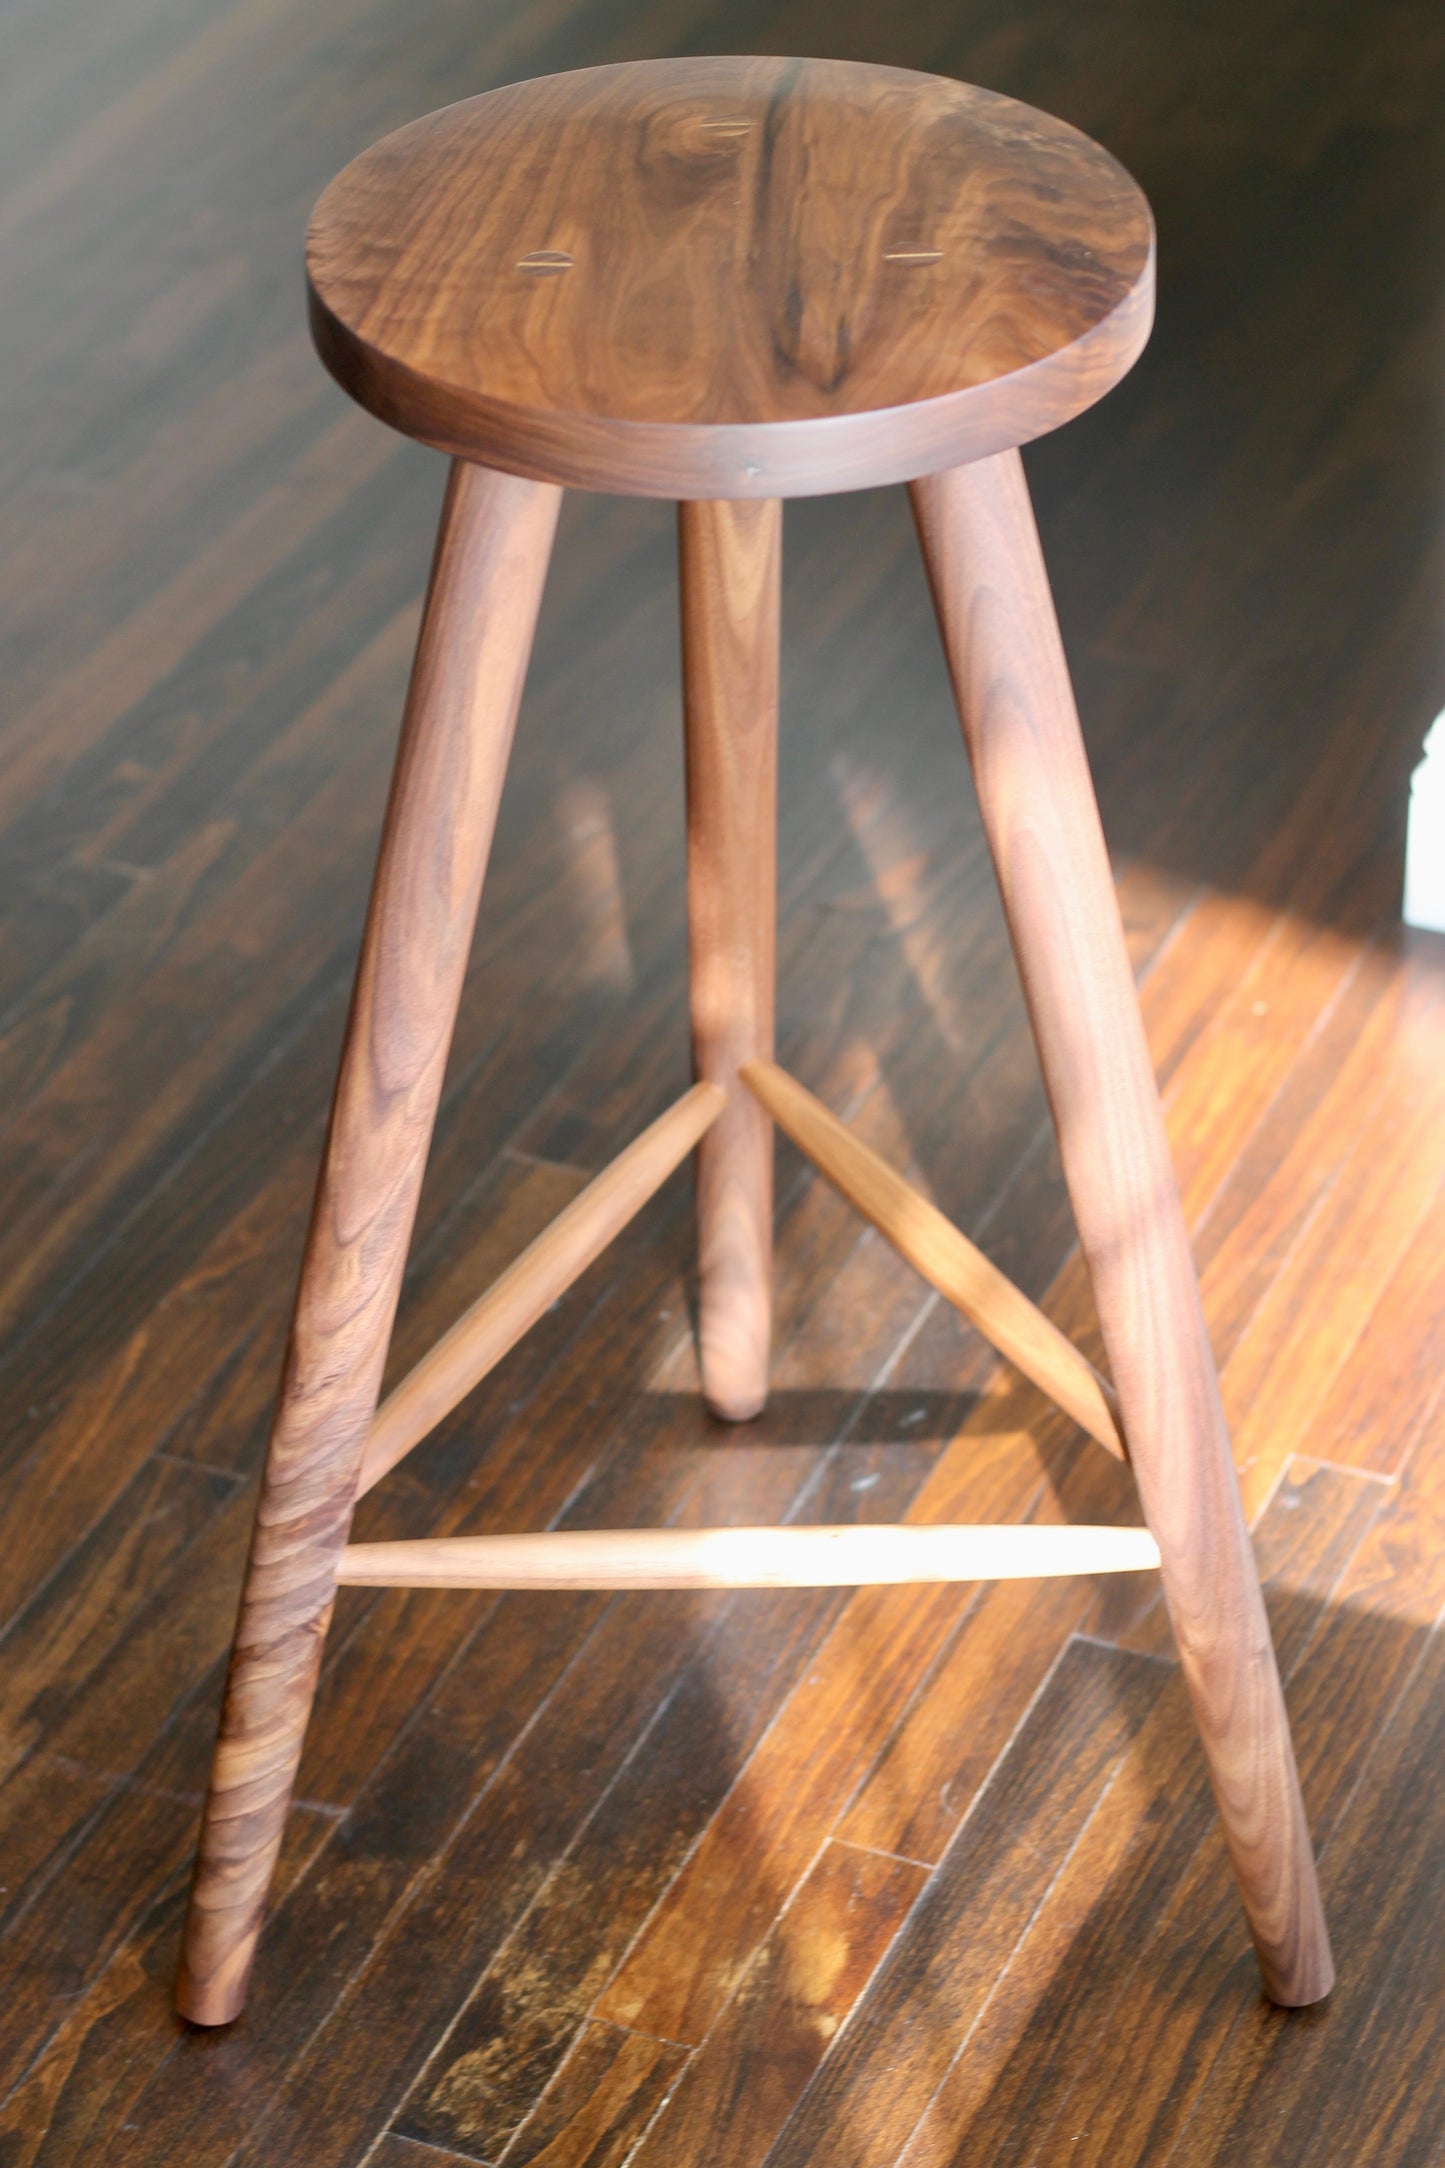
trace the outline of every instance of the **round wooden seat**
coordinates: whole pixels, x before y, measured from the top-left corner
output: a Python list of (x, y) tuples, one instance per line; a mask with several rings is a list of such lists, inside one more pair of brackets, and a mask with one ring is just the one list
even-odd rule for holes
[(851, 62), (725, 58), (619, 64), (516, 84), (434, 113), (386, 137), (343, 171), (318, 202), (307, 242), (313, 328), (325, 362), (350, 394), (390, 424), (452, 453), (536, 479), (634, 494), (701, 498), (800, 495), (907, 480), (1023, 443), (1081, 412), (1127, 372), (1149, 333), (1153, 297), (1153, 227), (1145, 197), (1112, 157), (1071, 127), (1017, 102), (952, 80)]

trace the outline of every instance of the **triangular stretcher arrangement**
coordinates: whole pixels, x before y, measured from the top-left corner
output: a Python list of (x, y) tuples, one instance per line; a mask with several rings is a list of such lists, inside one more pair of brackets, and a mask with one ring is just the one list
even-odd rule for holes
[[(611, 1589), (853, 1585), (917, 1581), (967, 1581), (1140, 1570), (1159, 1566), (1158, 1546), (1147, 1530), (1131, 1526), (902, 1525), (566, 1531), (348, 1545), (336, 1578), (346, 1584), (505, 1589)], [(727, 1104), (721, 1086), (702, 1081), (685, 1094), (593, 1180), (413, 1369), (379, 1409), (367, 1440), (358, 1495), (370, 1488), (459, 1404), (614, 1238), (696, 1145)], [(1116, 1458), (1127, 1456), (1113, 1390), (1071, 1342), (945, 1217), (777, 1064), (757, 1059), (744, 1065), (739, 1076), (775, 1123), (831, 1182), (955, 1308)]]

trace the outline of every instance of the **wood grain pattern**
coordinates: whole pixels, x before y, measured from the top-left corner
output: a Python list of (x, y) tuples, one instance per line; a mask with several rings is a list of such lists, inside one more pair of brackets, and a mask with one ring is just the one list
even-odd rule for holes
[(1016, 950), (1065, 1170), (1148, 1523), (1160, 1542), (1166, 1598), (1266, 1987), (1281, 2004), (1308, 2004), (1325, 1996), (1335, 1978), (1278, 1675), (1247, 1534), (1204, 1319), (1088, 769), (1021, 464), (1014, 454), (913, 485), (915, 513), (984, 819)]
[[(564, 2067), (602, 1987), (731, 1784), (737, 1765), (767, 1729), (795, 1665), (814, 1644), (832, 1598), (766, 1594), (693, 1604), (673, 1596), (608, 1607), (604, 1630), (581, 1652), (580, 1675), (568, 1698), (579, 1713), (600, 1697), (645, 1733), (614, 1742), (605, 1708), (584, 1717), (605, 1769), (593, 1809), (541, 1883), (531, 1881), (536, 1850), (523, 1826), (524, 1878), (535, 1893), (510, 1934), (499, 1935), (493, 1914), (516, 1917), (515, 1870), (505, 1845), (471, 1843), (467, 1850), (483, 1876), (469, 1903), (482, 1960), (465, 1978), (453, 1975), (463, 2001), (442, 2045), (392, 2116), (395, 2127), (442, 2144), (462, 2143), (484, 2158), (504, 2154), (515, 2133), (524, 2142), (529, 2111), (558, 2080), (572, 2118), (586, 2122), (585, 2082), (574, 2090)], [(622, 1690), (620, 1671), (638, 1625), (676, 1651), (666, 1702), (651, 1709)], [(681, 1630), (688, 1611), (711, 1613), (696, 1638)], [(537, 1742), (538, 1767), (548, 1766), (560, 1734)], [(728, 1679), (727, 1722), (718, 1723), (718, 1676)], [(579, 1608), (550, 1598), (529, 1608), (556, 1613)], [(618, 2073), (610, 2070), (599, 2082), (614, 2101)], [(415, 1967), (419, 1982), (430, 1983), (424, 1962)]]
[[(836, 1832), (844, 1840), (934, 1863), (940, 1861), (989, 1782), (993, 1771), (1043, 1683), (1053, 1654), (1076, 1632), (1097, 1630), (1099, 1611), (1109, 1601), (1131, 1611), (1157, 1592), (1157, 1578), (1101, 1581), (997, 1584), (985, 1587), (895, 1723), (887, 1743), (850, 1798), (840, 1801)], [(1087, 1521), (1138, 1512), (1132, 1482), (1117, 1464), (1089, 1451), (1053, 1458), (1067, 1424), (1057, 1418), (1046, 1430), (1032, 1424), (1028, 1434), (1052, 1473), (1027, 1508), (1034, 1523)], [(965, 1487), (964, 1465), (970, 1453), (987, 1452), (989, 1434), (1007, 1426), (1009, 1405), (992, 1395), (985, 1397), (940, 1460), (913, 1510), (915, 1514), (954, 1513), (947, 1495)]]
[(719, 1086), (699, 1082), (585, 1188), (423, 1358), (379, 1408), (367, 1439), (356, 1495), (361, 1496), (456, 1407), (605, 1248), (695, 1146), (724, 1108), (727, 1098)]
[(977, 1581), (1152, 1570), (1160, 1563), (1157, 1545), (1146, 1530), (1102, 1527), (812, 1526), (689, 1530), (585, 1531), (348, 1545), (337, 1562), (337, 1581), (351, 1585), (517, 1589), (816, 1587), (939, 1581)]
[[(457, 2019), (499, 1962), (519, 1960), (504, 2007), (531, 2021), (498, 2041), (503, 2070), (530, 2060), (538, 2029), (561, 2008), (563, 2031), (541, 2068), (545, 2079), (565, 2052), (571, 1998), (590, 1977), (598, 1985), (715, 1804), (815, 1637), (823, 1602), (794, 1594), (776, 1602), (764, 1592), (748, 1600), (766, 1608), (764, 1619), (734, 1618), (734, 1598), (637, 1597), (626, 1604), (552, 1597), (497, 1607), (501, 1651), (512, 1663), (510, 1687), (499, 1693), (491, 1684), (499, 1644), (481, 1632), (433, 1698), (433, 1722), (402, 1758), (376, 1767), (356, 1842), (400, 1864), (409, 1878), (397, 1920), (407, 1931), (386, 1936), (343, 2006), (327, 1995), (321, 2009), (323, 2037), (280, 2090), (274, 2112), (303, 2137), (345, 2143), (397, 2113), (398, 2089), (418, 2077), (435, 2047), (461, 2052)], [(727, 1468), (721, 1488), (773, 1511), (796, 1490), (796, 1476), (764, 1454)], [(668, 1430), (641, 1467), (642, 1487), (697, 1505), (697, 1471)], [(516, 1743), (490, 1770), (469, 1751), (478, 1701), (491, 1712), (493, 1737)], [(324, 1886), (311, 1891), (293, 1920), (294, 1947), (308, 1951)], [(553, 1776), (577, 1750), (586, 1755), (585, 1809), (571, 1780), (547, 1799)], [(428, 1842), (411, 1808), (389, 1843), (398, 1805), (419, 1785), (435, 1829)], [(517, 1661), (529, 1640), (548, 1660), (540, 1693)], [(266, 2131), (245, 2134), (239, 2160), (252, 2168), (267, 2158)], [(722, 1676), (729, 1682), (729, 1727), (705, 1724)], [(436, 1754), (457, 1779), (447, 1798), (433, 1805)], [(596, 1515), (609, 1484), (590, 1485), (584, 1511)], [(576, 1385), (568, 1379), (561, 1397), (576, 1431)], [(346, 2048), (355, 2027), (372, 2044), (364, 2055)], [(375, 1916), (363, 1871), (356, 1878), (358, 1900)], [(453, 1595), (432, 1610), (455, 1611), (463, 1601)], [(605, 1883), (607, 1895), (594, 1911), (588, 1898)], [(425, 2097), (436, 2091), (439, 2071), (419, 2087)], [(668, 1684), (658, 1697), (659, 1660)]]
[[(1438, 2159), (1445, 2142), (1445, 2104), (1431, 2067), (1445, 2006), (1438, 1963), (1438, 1905), (1445, 1846), (1445, 1820), (1433, 1774), (1445, 1749), (1445, 1638), (1436, 1633), (1417, 1650), (1416, 1666), (1357, 1794), (1349, 1800), (1326, 1873), (1327, 1894), (1344, 1934), (1354, 1941), (1375, 1932), (1389, 1961), (1340, 1979), (1338, 2032), (1306, 2036), (1287, 2060), (1263, 2028), (1237, 2022), (1228, 2041), (1228, 2088), (1221, 2087), (1214, 2133), (1200, 2117), (1186, 2142), (1197, 2152), (1212, 2137), (1221, 2159), (1249, 2144), (1266, 2108), (1280, 2119), (1279, 2161), (1301, 2168), (1327, 2150), (1397, 2164)], [(1370, 2091), (1340, 2081), (1340, 2036), (1388, 2041), (1387, 2067)]]
[[(1146, 2043), (1188, 2033), (1202, 2071), (1212, 2060), (1212, 2042), (1251, 2006), (1242, 1998), (1194, 1998), (1184, 1977), (1247, 1977), (1250, 1961), (1240, 1942), (1226, 1856), (1213, 1831), (1186, 1696), (1174, 1680), (1159, 1701), (1086, 1838), (1052, 1889), (991, 2006), (979, 2055), (960, 2059), (905, 2150), (908, 2168), (927, 2168), (954, 2157), (965, 2130), (971, 2147), (1014, 2168), (1021, 2158), (1101, 2164), (1143, 2142), (1167, 2154), (1166, 2127), (1181, 2113), (1196, 2081), (1167, 2054), (1160, 2059), (1174, 2074), (1167, 2086)], [(1310, 1669), (1310, 1643), (1352, 1553), (1386, 1499), (1385, 1487), (1333, 1469), (1308, 1471), (1278, 1495), (1257, 1534), (1261, 1568), (1283, 1676), (1296, 1696)], [(1187, 1915), (1190, 1935), (1211, 1947), (1177, 1969), (1166, 1959), (1162, 1993), (1158, 1958)], [(1095, 1952), (1117, 1941), (1137, 1953), (1126, 1975), (1097, 1965)], [(1317, 1827), (1330, 1795), (1306, 1777)], [(1251, 2009), (1275, 2027), (1282, 2019), (1256, 2002)], [(1308, 2040), (1314, 2022), (1286, 2029)], [(1101, 2028), (1112, 2036), (1100, 2057)]]
[(915, 1268), (1000, 1350), (1117, 1458), (1125, 1458), (1115, 1415), (1113, 1390), (1071, 1343), (945, 1216), (848, 1131), (816, 1098), (773, 1063), (748, 1062), (740, 1073), (776, 1123)]
[[(1137, 1943), (1147, 1937), (1164, 1889), (1175, 1885), (1208, 1832), (1212, 1805), (1199, 1763), (1187, 1693), (1177, 1667), (1159, 1668), (1157, 1696), (1109, 1785), (1004, 1965), (962, 2053), (957, 2053), (899, 2154), (910, 2168), (941, 2168), (967, 2147), (979, 2157), (1015, 2168), (1038, 2152), (1057, 2162), (1061, 2146), (1098, 2152), (1094, 2132), (1057, 2108), (1076, 2069), (1076, 2038), (1096, 2021), (1102, 2000), (1097, 1949), (1117, 1935)], [(1234, 1976), (1251, 1967), (1247, 1953)]]
[(559, 492), (457, 464), (448, 490), (408, 702), (256, 1523), (197, 1860), (177, 1990), (180, 2012), (197, 2024), (225, 2023), (240, 2010), (304, 1736), (367, 1434), (378, 1394), (558, 510)]
[(383, 2135), (374, 2151), (367, 2156), (366, 2168), (473, 2168), (468, 2157), (417, 2143), (389, 2132)]
[(772, 1123), (738, 1079), (743, 1062), (773, 1052), (776, 894), (777, 722), (782, 514), (777, 502), (723, 503), (680, 505), (679, 534), (686, 756), (690, 1004), (695, 1075), (727, 1092), (727, 1109), (698, 1147), (699, 1358), (704, 1392), (712, 1412), (731, 1421), (756, 1417), (766, 1400), (771, 1343)]
[(795, 496), (902, 480), (1025, 441), (1083, 411), (1127, 372), (1147, 337), (1153, 304), (1153, 228), (1143, 196), (1113, 159), (1066, 124), (985, 90), (908, 70), (835, 61), (717, 58), (629, 63), (514, 85), (428, 116), (378, 143), (337, 177), (315, 208), (307, 245), (313, 328), (322, 357), (350, 393), (390, 423), (456, 454), (576, 486), (687, 498)]
[[(8, 134), (0, 181), (0, 636), (7, 662), (0, 770), (0, 1362), (5, 1374), (0, 1664), (18, 1761), (0, 1783), (0, 2154), (17, 2168), (406, 2165), (496, 2156), (418, 2114), (452, 2055), (498, 2040), (511, 2128), (543, 2091), (624, 1947), (658, 1906), (653, 1997), (731, 2025), (730, 1995), (862, 1786), (875, 1842), (933, 1847), (991, 1771), (1071, 1630), (1112, 1631), (1085, 1581), (906, 1591), (586, 1598), (342, 1594), (244, 2026), (222, 2038), (177, 2027), (167, 1993), (252, 1500), (216, 1503), (190, 1469), (259, 1472), (443, 474), (439, 463), (339, 398), (297, 327), (296, 244), (317, 189), (368, 141), (451, 97), (636, 50), (638, 18), (612, 7), (409, 8), (397, 0), (109, 0), (105, 7), (0, 10)], [(1428, 0), (1333, 11), (1239, 0), (1080, 17), (1062, 0), (950, 11), (661, 0), (649, 49), (821, 49), (984, 81), (1091, 130), (1157, 194), (1169, 280), (1168, 334), (1116, 395), (1027, 455), (1218, 1353), (1224, 1364), (1344, 1169), (1331, 1266), (1362, 1277), (1317, 1346), (1305, 1271), (1238, 1373), (1341, 1368), (1306, 1445), (1379, 1472), (1390, 1519), (1343, 1582), (1258, 1527), (1285, 1684), (1342, 1978), (1304, 2022), (1264, 2005), (1184, 1702), (1130, 1754), (1045, 1908), (1037, 1860), (1018, 1884), (1034, 1909), (944, 2095), (939, 2161), (970, 2147), (948, 2112), (997, 2089), (985, 2160), (1231, 2168), (1256, 2154), (1412, 2168), (1440, 2153), (1442, 1845), (1437, 1612), (1445, 1541), (1419, 1482), (1437, 1464), (1441, 1244), (1427, 1219), (1385, 1286), (1362, 1166), (1415, 1116), (1422, 1008), (1395, 995), (1440, 946), (1396, 926), (1404, 781), (1440, 699), (1439, 185), (1445, 54)], [(789, 513), (780, 813), (779, 1058), (929, 1195), (1102, 1364), (1026, 1030), (900, 494), (799, 503)], [(1062, 1428), (784, 1145), (779, 1154), (773, 1397), (758, 1427), (724, 1432), (699, 1411), (689, 1332), (691, 1202), (671, 1187), (363, 1511), (371, 1537), (565, 1524), (906, 1516), (940, 1453), (1017, 1479), (926, 1506), (930, 1519), (1114, 1518), (1125, 1471)], [(595, 496), (566, 505), (393, 1347), (397, 1376), (688, 1079), (671, 507)], [(648, 2041), (625, 2033), (602, 2114), (588, 2120), (603, 2057), (568, 2060), (578, 2152), (657, 2108)], [(773, 2093), (767, 1996), (737, 2022), (736, 2117)], [(871, 1613), (810, 1694), (822, 1622), (856, 1603)], [(1195, 1767), (1189, 1806), (1168, 1812), (1144, 1743)], [(994, 1889), (959, 1897), (956, 1952), (993, 1935)], [(606, 845), (625, 946), (585, 902)], [(674, 2125), (674, 2168), (716, 2163), (691, 2120)], [(483, 1967), (508, 1985), (467, 2030)], [(871, 2016), (855, 2003), (816, 2073)]]
[(1436, 1264), (1445, 1251), (1445, 1187), (1444, 1183), (1431, 1202), (1407, 1252), (1385, 1286), (1335, 1380), (1327, 1404), (1319, 1408), (1310, 1427), (1311, 1448), (1325, 1459), (1392, 1474), (1405, 1462), (1421, 1433), (1436, 1425), (1445, 1379), (1429, 1353), (1445, 1339), (1445, 1296), (1436, 1279)]
[[(157, 1456), (127, 1486), (103, 1530), (96, 1531), (77, 1556), (79, 1589), (51, 1583), (12, 1624), (5, 1638), (0, 1680), (0, 1779), (39, 1746), (88, 1762), (112, 1743), (97, 1725), (96, 1686), (108, 1673), (115, 1686), (115, 1657), (144, 1636), (144, 1621), (160, 1589), (166, 1591), (166, 1640), (175, 1624), (175, 1568), (189, 1574), (219, 1510), (235, 1521), (235, 1480), (220, 1472)], [(153, 1645), (149, 1651), (152, 1692), (164, 1694), (162, 1651)], [(140, 1678), (127, 1681), (132, 1693), (146, 1690)], [(115, 1690), (106, 1699), (114, 1712)]]
[(820, 2069), (769, 2155), (770, 2168), (794, 2168), (825, 2159), (832, 2168), (865, 2168), (898, 2155), (972, 2025), (985, 2008), (999, 1970), (1086, 1827), (1170, 1676), (1164, 1666), (1076, 1640), (1068, 1645), (960, 1836), (927, 1884), (871, 1984), (854, 2021)]
[[(1296, 1458), (1288, 1464), (1265, 1512), (1251, 1532), (1281, 1675), (1287, 1681), (1303, 1647), (1319, 1623), (1320, 1611), (1391, 1496), (1388, 1486), (1377, 1478)], [(1093, 1631), (1119, 1645), (1168, 1658), (1174, 1647), (1161, 1587), (1155, 1601), (1128, 1616), (1121, 1626), (1111, 1628), (1107, 1615), (1094, 1621)]]
[[(1352, 1337), (1367, 1329), (1375, 1289), (1388, 1301), (1391, 1280), (1417, 1231), (1427, 1220), (1432, 1196), (1445, 1178), (1445, 1011), (1427, 997), (1445, 995), (1437, 970), (1422, 974), (1410, 1043), (1416, 1067), (1401, 1095), (1399, 1117), (1388, 1129), (1371, 1131), (1342, 1155), (1330, 1198), (1304, 1228), (1288, 1262), (1232, 1350), (1225, 1383), (1226, 1406), (1231, 1414), (1247, 1512), (1258, 1511), (1291, 1449), (1315, 1449), (1316, 1431), (1327, 1426), (1337, 1394), (1337, 1372)], [(1300, 1358), (1312, 1331), (1323, 1336), (1308, 1363)], [(1299, 1314), (1307, 1306), (1309, 1326)]]
[[(1002, 2116), (982, 2122), (977, 2142), (1015, 2161), (1021, 2148), (998, 2127), (1022, 2101), (1029, 2107), (1028, 2157), (1100, 2167), (1118, 2157), (1224, 2161), (1239, 2140), (1222, 2141), (1213, 2114), (1255, 2086), (1262, 2055), (1275, 2071), (1271, 2089), (1287, 2093), (1301, 2061), (1325, 2084), (1315, 2045), (1335, 2038), (1336, 2010), (1353, 1985), (1348, 1965), (1327, 2007), (1301, 2027), (1250, 1995), (1250, 1953), (1241, 1946), (1227, 1854), (1211, 1833), (1202, 1788), (1189, 1783), (1186, 1712), (1172, 1689), (1157, 1708), (1102, 1815), (1094, 1857), (1079, 1859), (1080, 1882), (1059, 1886), (1060, 1926), (1085, 1904), (1110, 1943), (1130, 1953), (1125, 1965), (1050, 1980), (1000, 2093)], [(1429, 1477), (1388, 1491), (1354, 1558), (1295, 1606), (1287, 1570), (1272, 1592), (1275, 1611), (1296, 1614), (1284, 1638), (1295, 1734), (1322, 1854), (1327, 1895), (1337, 1824), (1371, 1752), (1388, 1754), (1396, 1706), (1429, 1643), (1348, 1599), (1394, 1558), (1401, 1602), (1427, 1601), (1441, 1584), (1440, 1485)], [(953, 2156), (973, 2085), (960, 2069), (915, 2137), (919, 2168)], [(1396, 1974), (1393, 1940), (1360, 1966), (1379, 1989)], [(1162, 1906), (1136, 1911), (1141, 1876), (1171, 1890)], [(1136, 1855), (1113, 1881), (1106, 1860), (1121, 1841)], [(1046, 1908), (1036, 1959), (1046, 1976), (1053, 1926)], [(1410, 2141), (1394, 2140), (1368, 2149), (1408, 2160)], [(1338, 2110), (1350, 2113), (1356, 2085), (1341, 2073)], [(1349, 1946), (1358, 1964), (1365, 1950), (1356, 1914)], [(1289, 1523), (1297, 1510), (1282, 1500), (1268, 1517)], [(1148, 1833), (1173, 1824), (1167, 1851)], [(1289, 1540), (1277, 1526), (1264, 1548), (1274, 1551)], [(1325, 1472), (1347, 1488), (1357, 1479)], [(1316, 1594), (1330, 1597), (1321, 1620)], [(1223, 1979), (1245, 1992), (1220, 1992)]]
[[(688, 2064), (671, 2098), (632, 2159), (636, 2168), (659, 2168), (680, 2158), (725, 2160), (730, 2168), (753, 2168), (764, 2159), (798, 2098), (823, 2060), (921, 1890), (927, 1871), (916, 1863), (831, 1842), (823, 1848), (800, 1888), (740, 1984), (725, 2016)], [(755, 2073), (747, 2084), (737, 2083), (741, 2071)]]
[(530, 2116), (505, 2151), (508, 2168), (569, 2168), (582, 2161), (590, 2168), (624, 2168), (688, 2058), (685, 2048), (591, 2021), (582, 2028), (577, 2044)]
[[(861, 1590), (851, 1598), (791, 1696), (600, 2000), (599, 2012), (617, 2022), (693, 2044), (704, 2039), (767, 1935), (782, 1897), (796, 1886), (883, 1750), (910, 1701), (952, 1639), (966, 1608), (952, 1589), (926, 1586)], [(984, 1519), (1026, 1518), (1042, 1487), (1032, 1447), (992, 1425), (960, 1440), (957, 1454), (945, 1456), (920, 1496), (943, 1519), (953, 1513)], [(951, 1456), (953, 1481), (942, 1480)], [(1108, 1473), (1114, 1465), (1090, 1455)]]

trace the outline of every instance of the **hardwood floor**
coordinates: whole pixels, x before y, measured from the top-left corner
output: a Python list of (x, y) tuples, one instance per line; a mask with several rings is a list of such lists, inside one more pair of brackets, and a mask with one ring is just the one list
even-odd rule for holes
[[(1067, 6), (1060, 0), (792, 0), (496, 0), (27, 0), (0, 25), (0, 882), (0, 1498), (0, 2168), (106, 2164), (812, 2168), (1445, 2162), (1445, 1803), (1445, 939), (1397, 930), (1406, 776), (1445, 693), (1445, 395), (1440, 384), (1445, 22), (1429, 0)], [(213, 2037), (180, 2028), (168, 1992), (257, 1472), (360, 927), (444, 467), (346, 407), (305, 344), (299, 265), (305, 211), (329, 174), (379, 132), (451, 97), (564, 64), (712, 49), (832, 52), (953, 72), (1032, 99), (1097, 134), (1144, 183), (1161, 227), (1159, 330), (1133, 378), (1029, 459), (1279, 1645), (1341, 1974), (1328, 2006), (1288, 2016), (1262, 2003), (1166, 1627), (1146, 1584), (526, 1597), (342, 1590), (247, 2016)], [(361, 1540), (568, 1524), (1131, 1518), (1129, 1477), (990, 1353), (782, 1143), (778, 1151), (774, 1398), (756, 1426), (717, 1426), (697, 1398), (689, 1184), (678, 1178), (360, 1512)], [(784, 525), (778, 1056), (918, 1182), (1098, 1360), (1096, 1334), (902, 492), (790, 506)], [(668, 506), (569, 498), (563, 514), (389, 1374), (404, 1368), (689, 1079), (675, 524)]]

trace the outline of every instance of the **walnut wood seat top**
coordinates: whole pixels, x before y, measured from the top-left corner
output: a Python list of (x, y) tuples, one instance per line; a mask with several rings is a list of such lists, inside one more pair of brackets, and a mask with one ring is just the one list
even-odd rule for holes
[(450, 452), (548, 481), (642, 495), (713, 497), (803, 495), (909, 479), (1020, 444), (1066, 421), (1108, 391), (1138, 357), (1153, 316), (1153, 224), (1141, 190), (1108, 154), (1072, 127), (1017, 102), (950, 79), (838, 61), (718, 57), (621, 64), (518, 83), (434, 113), (386, 137), (347, 167), (320, 198), (307, 239), (313, 329), (326, 365), (357, 400), (394, 426)]

